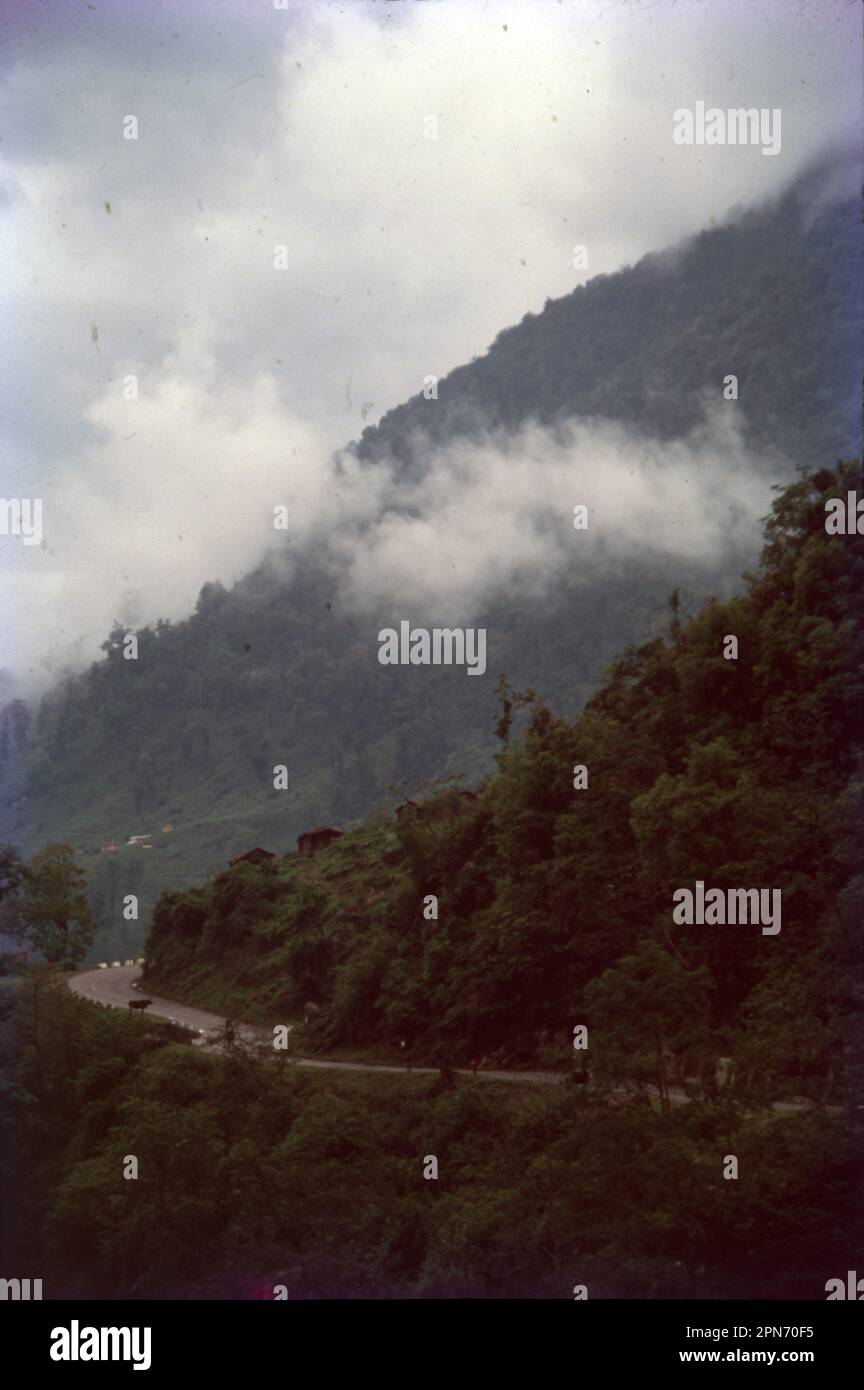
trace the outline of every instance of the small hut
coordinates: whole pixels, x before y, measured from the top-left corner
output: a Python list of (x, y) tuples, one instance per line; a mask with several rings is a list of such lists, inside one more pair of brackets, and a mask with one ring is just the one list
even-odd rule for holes
[(298, 851), (303, 855), (313, 856), (343, 836), (343, 832), (334, 826), (322, 826), (303, 833), (298, 838)]
[(229, 866), (233, 867), (237, 864), (243, 862), (248, 862), (257, 866), (267, 863), (275, 858), (274, 854), (259, 847), (256, 847), (235, 856), (229, 860)]

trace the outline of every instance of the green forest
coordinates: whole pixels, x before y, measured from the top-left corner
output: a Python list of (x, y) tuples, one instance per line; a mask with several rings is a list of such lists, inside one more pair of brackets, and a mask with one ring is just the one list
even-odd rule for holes
[[(848, 1119), (821, 1109), (779, 1117), (725, 1100), (695, 1101), (664, 1115), (646, 1103), (612, 1104), (601, 1088), (517, 1086), (469, 1078), (448, 1086), (436, 1078), (306, 1073), (283, 1058), (266, 1064), (242, 1054), (206, 1055), (172, 1038), (172, 1027), (98, 1009), (59, 989), (43, 994), (37, 1016), (27, 990), (0, 993), (4, 1105), (3, 1167), (4, 1267), (41, 1271), (46, 1298), (271, 1298), (280, 1284), (291, 1298), (470, 1297), (571, 1298), (575, 1284), (587, 1285), (590, 1298), (821, 1298), (826, 1279), (847, 1268), (860, 1243), (852, 1222), (858, 1177)], [(722, 1180), (722, 1159), (737, 1153), (742, 1177), (736, 1183)], [(438, 1157), (438, 1179), (423, 1179), (424, 1160)], [(137, 1180), (122, 1177), (129, 1154), (139, 1159)]]
[[(376, 660), (377, 614), (361, 618), (342, 602), (343, 571), (332, 554), (292, 551), (290, 570), (266, 560), (229, 590), (216, 581), (202, 586), (195, 613), (181, 622), (159, 621), (138, 631), (139, 660), (124, 661), (120, 625), (106, 637), (103, 659), (60, 681), (37, 701), (11, 700), (0, 713), (0, 838), (13, 840), (29, 854), (53, 842), (71, 843), (85, 872), (97, 933), (89, 961), (140, 955), (161, 892), (193, 886), (255, 843), (283, 855), (302, 832), (323, 821), (354, 828), (374, 809), (392, 811), (402, 788), (454, 777), (474, 786), (494, 772), (494, 679), (505, 670), (516, 691), (532, 686), (551, 710), (571, 718), (598, 689), (605, 670), (621, 650), (661, 636), (667, 624), (670, 558), (633, 558), (592, 575), (566, 574), (541, 601), (518, 585), (491, 598), (474, 620), (489, 631), (489, 677), (475, 682), (444, 668), (394, 683)], [(858, 391), (860, 355), (855, 307), (861, 288), (857, 206), (816, 196), (825, 171), (816, 170), (778, 199), (613, 275), (600, 276), (500, 334), (485, 355), (442, 378), (437, 402), (414, 398), (385, 415), (354, 447), (365, 469), (393, 460), (409, 485), (437, 446), (478, 432), (592, 417), (625, 422), (647, 437), (677, 439), (702, 421), (728, 370), (741, 372), (741, 399), (733, 407), (760, 469), (790, 479), (795, 465), (847, 456), (859, 448)], [(722, 568), (692, 563), (674, 565), (684, 613), (733, 592), (741, 567), (757, 557), (731, 551)], [(120, 903), (127, 892), (140, 899), (138, 921), (124, 920)], [(126, 846), (130, 835), (152, 833), (152, 851)], [(273, 790), (275, 765), (289, 768), (289, 788)]]
[[(857, 867), (861, 783), (862, 577), (860, 537), (827, 535), (825, 499), (846, 494), (858, 481), (855, 465), (805, 478), (781, 492), (767, 525), (762, 563), (741, 595), (682, 621), (674, 595), (666, 634), (622, 655), (580, 714), (569, 721), (503, 680), (497, 770), (473, 801), (448, 788), (421, 805), (422, 814), (374, 818), (311, 860), (294, 853), (258, 868), (247, 863), (221, 873), (201, 889), (164, 895), (158, 904), (147, 955), (149, 984), (260, 1022), (288, 1021), (310, 1000), (326, 1006), (319, 1033), (327, 1046), (409, 1045), (420, 1056), (442, 1055), (460, 1066), (476, 1052), (500, 1052), (510, 1062), (567, 1050), (573, 1023), (624, 1029), (607, 1043), (622, 1066), (645, 1062), (636, 1036), (653, 989), (669, 991), (676, 1032), (663, 1039), (676, 1053), (727, 1055), (734, 1046), (752, 1083), (779, 1096), (831, 1071), (835, 1088), (857, 1045), (861, 1001), (854, 991), (855, 923), (860, 917), (862, 883)], [(672, 927), (672, 893), (698, 879), (720, 888), (774, 886), (782, 889), (782, 931), (768, 938), (753, 927)], [(738, 660), (724, 658), (724, 638), (738, 637)], [(438, 898), (437, 921), (423, 915), (426, 896)], [(529, 721), (518, 739), (509, 726), (521, 711)], [(574, 791), (575, 767), (587, 768), (587, 787)]]
[[(270, 1297), (279, 1284), (293, 1297), (563, 1297), (585, 1284), (593, 1297), (819, 1298), (860, 1249), (862, 1022), (860, 918), (862, 538), (825, 533), (826, 500), (861, 489), (860, 467), (848, 463), (807, 476), (780, 491), (767, 522), (761, 561), (738, 596), (686, 616), (672, 594), (665, 632), (620, 656), (576, 718), (560, 717), (532, 692), (500, 679), (496, 769), (470, 799), (446, 785), (396, 820), (381, 810), (311, 860), (292, 853), (261, 868), (242, 863), (201, 886), (161, 897), (147, 949), (146, 986), (263, 1025), (293, 1022), (296, 1052), (389, 1058), (440, 1069), (432, 1075), (309, 1073), (275, 1050), (266, 1062), (239, 1043), (205, 1054), (167, 1025), (95, 1008), (69, 995), (51, 967), (35, 967), (0, 990), (6, 1260), (52, 1272), (45, 1297)], [(719, 887), (780, 887), (783, 931), (767, 937), (755, 926), (675, 926), (672, 893), (698, 879)], [(488, 1067), (558, 1071), (560, 1083), (541, 1086), (453, 1074), (478, 1055)], [(321, 1008), (307, 1028), (299, 1022), (308, 1001)], [(738, 637), (737, 661), (723, 656), (729, 634)], [(137, 1180), (122, 1176), (130, 1154), (140, 1164)], [(723, 1177), (729, 1155), (738, 1160), (738, 1180)], [(428, 1157), (437, 1159), (438, 1178), (423, 1177)], [(578, 1027), (587, 1028), (587, 1048), (572, 1045)]]
[(854, 306), (860, 301), (862, 270), (854, 205), (834, 203), (824, 192), (830, 163), (814, 167), (777, 198), (708, 228), (684, 244), (644, 257), (634, 266), (590, 281), (498, 334), (488, 353), (442, 377), (435, 403), (419, 395), (391, 411), (360, 436), (359, 455), (371, 461), (396, 456), (407, 470), (422, 471), (428, 443), (498, 425), (511, 430), (528, 417), (550, 425), (573, 416), (620, 419), (661, 440), (682, 436), (704, 419), (705, 407), (726, 372), (748, 364), (742, 396), (746, 437), (768, 464), (775, 453), (804, 468), (814, 459), (835, 458), (860, 447), (860, 334)]

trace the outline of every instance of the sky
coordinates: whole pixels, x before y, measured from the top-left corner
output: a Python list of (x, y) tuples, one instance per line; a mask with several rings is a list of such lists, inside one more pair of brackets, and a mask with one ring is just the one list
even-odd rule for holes
[[(7, 688), (27, 692), (94, 658), (114, 619), (133, 626), (190, 613), (205, 581), (232, 582), (253, 567), (273, 540), (273, 506), (288, 504), (298, 535), (328, 534), (347, 545), (361, 518), (376, 517), (374, 543), (347, 556), (358, 587), (376, 592), (404, 571), (417, 533), (393, 537), (380, 480), (334, 480), (332, 453), (435, 376), (482, 354), (499, 331), (598, 273), (609, 273), (779, 190), (830, 143), (855, 134), (861, 82), (861, 7), (845, 0), (510, 0), (286, 0), (190, 0), (43, 0), (0, 10), (0, 243), (4, 347), (0, 417), (0, 496), (43, 499), (43, 544), (0, 534), (0, 663)], [(511, 489), (517, 500), (500, 525), (519, 555), (518, 506), (545, 506), (544, 475), (554, 487), (557, 443), (532, 439), (543, 469), (525, 472), (530, 452), (487, 440), (480, 452), (487, 483), (448, 456), (422, 499), (426, 525), (455, 495), (472, 509), (492, 503), (489, 479)], [(775, 157), (756, 147), (681, 146), (672, 140), (674, 110), (705, 106), (781, 108), (783, 141)], [(599, 443), (613, 480), (640, 445), (606, 431)], [(466, 550), (449, 568), (479, 586), (481, 572)], [(575, 246), (586, 247), (588, 267), (574, 267)]]

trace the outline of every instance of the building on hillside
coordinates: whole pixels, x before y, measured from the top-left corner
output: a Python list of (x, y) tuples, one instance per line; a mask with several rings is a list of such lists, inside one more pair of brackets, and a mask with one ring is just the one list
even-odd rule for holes
[(477, 793), (466, 789), (457, 791), (454, 796), (452, 792), (445, 795), (419, 804), (410, 799), (396, 807), (395, 814), (397, 821), (408, 815), (422, 820), (436, 822), (460, 815), (468, 810), (469, 806), (477, 800)]
[(127, 846), (139, 846), (143, 845), (151, 839), (151, 833), (131, 836), (127, 842), (126, 841)]
[(336, 827), (328, 826), (322, 826), (301, 834), (298, 838), (298, 849), (301, 854), (313, 856), (343, 836), (343, 832)]
[(243, 853), (236, 855), (229, 860), (229, 866), (232, 867), (241, 862), (248, 862), (257, 866), (268, 862), (276, 858), (274, 854), (259, 847), (255, 847)]

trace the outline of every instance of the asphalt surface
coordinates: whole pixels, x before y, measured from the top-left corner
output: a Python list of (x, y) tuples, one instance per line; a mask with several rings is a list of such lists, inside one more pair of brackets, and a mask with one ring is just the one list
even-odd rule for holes
[[(70, 977), (69, 986), (77, 995), (94, 1002), (128, 1010), (129, 1001), (146, 997), (153, 1001), (145, 1012), (195, 1030), (206, 1040), (207, 1035), (221, 1033), (227, 1018), (190, 1005), (159, 997), (149, 992), (134, 988), (134, 982), (141, 977), (141, 967), (136, 965), (98, 969)], [(319, 1069), (406, 1074), (407, 1066), (323, 1060), (300, 1057), (291, 1053), (293, 1063), (302, 1066)], [(534, 1071), (496, 1071), (483, 1069), (475, 1074), (481, 1079), (534, 1084), (560, 1084), (564, 1079), (564, 1074)], [(234, 1022), (236, 1036), (245, 1041), (272, 1044), (272, 1031)], [(410, 1074), (438, 1075), (441, 1068), (413, 1066)], [(469, 1069), (454, 1069), (458, 1075), (473, 1075)]]
[[(224, 1030), (226, 1018), (190, 1005), (152, 995), (134, 987), (141, 974), (141, 966), (135, 965), (98, 969), (70, 977), (69, 986), (76, 994), (93, 1002), (126, 1009), (130, 1000), (146, 997), (152, 1000), (146, 1012), (198, 1031), (201, 1044), (219, 1046), (216, 1036)], [(319, 1060), (288, 1053), (293, 1063), (304, 1067), (330, 1070), (406, 1074), (408, 1068), (404, 1065), (368, 1064), (356, 1062)], [(559, 1085), (564, 1082), (567, 1074), (538, 1071), (506, 1071), (482, 1069), (476, 1073), (477, 1079), (522, 1084)], [(244, 1041), (272, 1046), (273, 1031), (234, 1021), (236, 1036)], [(809, 1103), (787, 1101), (775, 1103), (771, 1108), (778, 1113), (791, 1113), (811, 1108)], [(671, 1086), (668, 1097), (675, 1104), (688, 1103), (689, 1097), (684, 1090)], [(440, 1075), (440, 1068), (413, 1066), (410, 1074)], [(456, 1075), (472, 1076), (470, 1069), (453, 1069)], [(837, 1107), (827, 1107), (828, 1111), (839, 1113)], [(621, 1090), (617, 1093), (623, 1096), (627, 1093)]]

